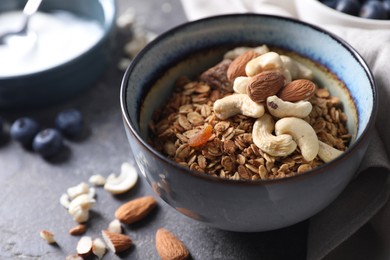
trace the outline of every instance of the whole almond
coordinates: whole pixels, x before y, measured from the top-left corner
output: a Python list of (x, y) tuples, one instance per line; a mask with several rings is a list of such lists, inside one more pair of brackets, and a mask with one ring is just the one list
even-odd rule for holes
[(264, 101), (270, 96), (274, 95), (279, 92), (279, 91), (284, 85), (284, 77), (282, 73), (278, 71), (264, 71), (252, 77), (248, 84), (247, 91), (250, 98), (255, 102), (259, 103)]
[(227, 72), (227, 76), (230, 81), (234, 81), (234, 79), (240, 76), (246, 76), (245, 67), (247, 63), (248, 62), (254, 58), (255, 58), (260, 55), (259, 54), (253, 50), (250, 50), (240, 55), (232, 61), (228, 68)]
[(111, 232), (107, 230), (103, 230), (102, 233), (103, 240), (104, 240), (108, 248), (115, 253), (123, 252), (124, 251), (130, 248), (133, 244), (133, 243), (130, 237), (126, 235), (117, 233)]
[(142, 219), (147, 215), (156, 207), (157, 203), (153, 196), (146, 196), (144, 197), (138, 198), (130, 201), (126, 203), (121, 206), (115, 211), (115, 215), (116, 219), (117, 219), (123, 223), (127, 224), (131, 224), (138, 221)]
[(310, 98), (315, 94), (316, 87), (315, 83), (309, 80), (305, 79), (299, 79), (293, 81), (289, 83), (283, 88), (280, 91), (277, 95), (280, 98), (285, 101), (294, 102), (311, 99)]
[(163, 228), (161, 228), (157, 230), (156, 235), (156, 248), (158, 253), (162, 260), (183, 260), (188, 258), (189, 256), (189, 252), (185, 245), (169, 231)]
[(80, 235), (85, 233), (86, 231), (86, 225), (82, 224), (80, 224), (70, 229), (69, 232), (70, 235)]

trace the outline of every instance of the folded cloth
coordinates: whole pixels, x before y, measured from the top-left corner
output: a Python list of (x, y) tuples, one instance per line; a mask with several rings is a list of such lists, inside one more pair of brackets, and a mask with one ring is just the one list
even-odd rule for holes
[[(388, 155), (390, 154), (390, 123), (387, 112), (390, 107), (390, 66), (389, 62), (390, 54), (390, 30), (366, 30), (332, 25), (316, 24), (342, 38), (358, 51), (365, 60), (372, 71), (379, 93), (379, 109), (376, 124), (376, 128), (364, 159), (361, 164), (355, 178), (346, 189), (334, 202), (321, 212), (311, 218), (308, 234), (307, 260), (330, 259), (368, 259), (361, 255), (357, 255), (359, 251), (352, 247), (350, 251), (340, 250), (340, 248), (349, 248), (345, 246), (367, 222), (378, 237), (384, 251), (379, 253), (368, 252), (370, 259), (390, 259), (390, 226), (387, 222), (390, 218), (390, 163)], [(222, 2), (218, 0), (181, 0), (188, 19), (193, 20), (213, 15), (233, 13), (243, 13), (247, 12), (271, 14), (299, 18), (296, 11), (292, 0), (226, 0)]]

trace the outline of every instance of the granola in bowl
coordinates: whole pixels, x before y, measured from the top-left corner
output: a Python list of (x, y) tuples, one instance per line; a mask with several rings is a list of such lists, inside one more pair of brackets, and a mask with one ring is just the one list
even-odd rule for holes
[(193, 81), (184, 76), (178, 79), (172, 95), (163, 108), (156, 111), (149, 126), (152, 146), (168, 158), (200, 174), (206, 174), (222, 178), (237, 180), (261, 180), (285, 178), (305, 172), (334, 159), (346, 150), (351, 138), (346, 125), (347, 117), (343, 111), (340, 99), (330, 93), (326, 87), (316, 83), (309, 68), (288, 56), (271, 51), (267, 46), (263, 45), (255, 48), (237, 48), (225, 54), (221, 62), (204, 72)]

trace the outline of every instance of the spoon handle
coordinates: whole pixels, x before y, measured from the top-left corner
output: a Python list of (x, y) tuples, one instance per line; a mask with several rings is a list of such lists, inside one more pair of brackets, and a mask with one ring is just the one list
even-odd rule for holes
[(23, 13), (28, 16), (29, 16), (35, 13), (39, 7), (42, 1), (43, 0), (29, 0), (25, 6), (23, 10)]

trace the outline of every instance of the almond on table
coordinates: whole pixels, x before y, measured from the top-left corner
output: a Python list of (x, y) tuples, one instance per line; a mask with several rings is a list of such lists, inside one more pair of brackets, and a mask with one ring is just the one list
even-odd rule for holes
[(184, 244), (175, 236), (169, 231), (165, 228), (161, 228), (157, 230), (155, 239), (156, 241), (156, 248), (158, 253), (162, 260), (183, 260), (188, 259), (189, 255), (190, 255), (188, 250)]
[(157, 203), (154, 197), (150, 196), (145, 196), (135, 199), (134, 199), (124, 204), (118, 208), (115, 212), (115, 217), (121, 222), (125, 224), (131, 224), (140, 220), (147, 216), (157, 205)]

